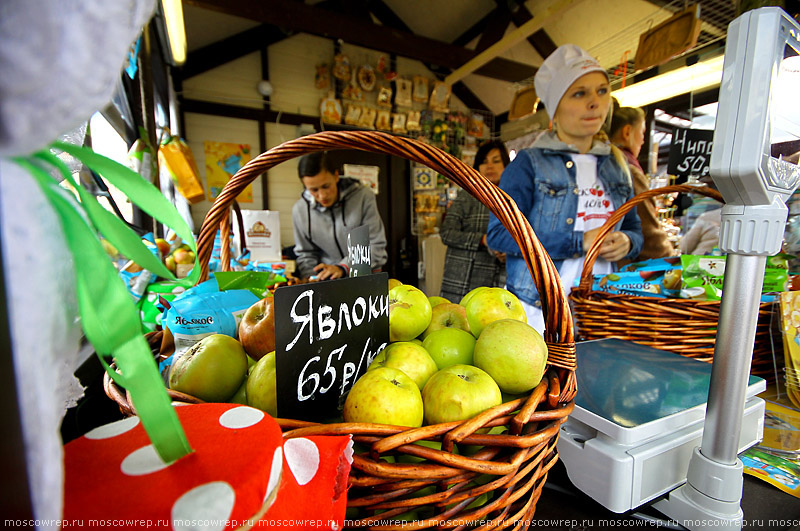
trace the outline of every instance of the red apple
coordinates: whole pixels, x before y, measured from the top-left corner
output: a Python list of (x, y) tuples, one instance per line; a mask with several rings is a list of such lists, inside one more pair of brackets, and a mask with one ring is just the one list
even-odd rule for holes
[(240, 323), (238, 329), (239, 340), (242, 344), (247, 354), (253, 359), (257, 361), (268, 353), (275, 350), (275, 330), (274, 297), (269, 295), (254, 304), (246, 310)]

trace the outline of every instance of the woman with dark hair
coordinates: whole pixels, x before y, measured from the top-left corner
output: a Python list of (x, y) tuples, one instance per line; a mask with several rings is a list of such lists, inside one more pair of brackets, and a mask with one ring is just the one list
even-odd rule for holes
[(334, 279), (349, 276), (350, 263), (347, 254), (347, 237), (350, 230), (363, 225), (369, 228), (371, 261), (372, 271), (379, 271), (387, 261), (385, 229), (378, 211), (375, 194), (358, 180), (339, 176), (338, 170), (331, 160), (327, 152), (315, 152), (302, 157), (298, 164), (298, 175), (305, 188), (292, 210), (297, 270), (299, 276), (303, 278), (314, 276), (321, 280)]
[[(489, 218), (489, 209), (465, 190), (461, 190), (446, 214), (440, 230), (440, 237), (447, 247), (441, 291), (441, 296), (452, 302), (458, 303), (464, 295), (472, 289), (479, 286), (502, 287), (505, 282), (505, 254), (496, 252), (486, 246), (486, 235)], [(509, 162), (509, 154), (504, 144), (498, 140), (485, 143), (478, 149), (473, 167), (494, 184), (498, 184), (503, 171)]]

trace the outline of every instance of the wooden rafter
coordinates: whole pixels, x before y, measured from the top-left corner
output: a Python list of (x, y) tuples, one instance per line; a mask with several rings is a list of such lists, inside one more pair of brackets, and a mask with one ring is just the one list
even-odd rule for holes
[[(411, 30), (399, 16), (381, 0), (373, 0), (370, 4), (370, 9), (372, 13), (380, 23), (389, 28), (410, 32)], [(453, 94), (470, 109), (489, 111), (488, 107), (463, 83), (459, 82), (454, 85), (451, 89)], [(422, 63), (435, 74), (438, 79), (443, 79), (452, 70), (441, 66)]]
[[(540, 56), (544, 58), (548, 57), (557, 47), (557, 46), (543, 28), (528, 36), (527, 40)], [(528, 22), (533, 16), (524, 4), (521, 4), (516, 10), (512, 12), (512, 22), (518, 27)]]
[[(450, 68), (457, 68), (476, 56), (477, 52), (437, 40), (418, 36), (398, 29), (387, 31), (387, 28), (367, 21), (291, 0), (240, 0), (233, 2), (226, 0), (186, 0), (188, 4), (277, 26), (285, 30), (303, 32), (334, 38), (341, 38), (348, 42), (376, 50), (399, 55)], [(535, 70), (529, 65), (501, 58), (497, 58), (475, 73), (507, 81), (518, 81), (531, 76)]]
[(467, 62), (458, 67), (444, 81), (451, 85), (465, 76), (477, 71), (484, 65), (497, 59), (500, 54), (540, 29), (551, 20), (562, 15), (585, 0), (555, 0), (540, 14), (507, 34), (501, 39), (485, 50), (480, 52)]
[(269, 24), (263, 24), (254, 28), (247, 30), (188, 53), (186, 62), (179, 71), (183, 79), (187, 79), (259, 50), (286, 38), (290, 35), (277, 27)]

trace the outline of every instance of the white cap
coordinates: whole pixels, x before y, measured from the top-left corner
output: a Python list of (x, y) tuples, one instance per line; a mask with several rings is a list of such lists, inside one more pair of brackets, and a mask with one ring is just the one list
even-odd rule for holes
[(601, 72), (608, 77), (606, 72), (595, 59), (579, 46), (572, 44), (566, 44), (559, 47), (547, 57), (535, 75), (534, 84), (537, 95), (544, 104), (547, 112), (552, 120), (559, 103), (567, 89), (580, 77), (591, 72)]

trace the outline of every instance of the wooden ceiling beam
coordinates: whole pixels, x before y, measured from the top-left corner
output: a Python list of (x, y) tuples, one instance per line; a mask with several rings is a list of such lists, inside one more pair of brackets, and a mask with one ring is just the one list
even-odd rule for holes
[[(557, 46), (544, 29), (540, 29), (528, 37), (527, 40), (540, 56), (544, 58), (548, 57), (557, 47)], [(512, 12), (512, 21), (516, 26), (520, 26), (528, 22), (533, 16), (524, 4), (520, 4), (519, 8)]]
[[(477, 56), (477, 52), (447, 43), (374, 24), (346, 15), (289, 0), (240, 0), (233, 2), (226, 0), (185, 0), (188, 4), (277, 26), (285, 30), (302, 32), (334, 38), (375, 50), (391, 53), (450, 68), (457, 68)], [(531, 66), (514, 61), (497, 59), (475, 73), (511, 82), (527, 78), (536, 70)]]
[(503, 36), (500, 40), (485, 50), (480, 52), (467, 62), (458, 67), (444, 80), (450, 85), (470, 74), (495, 59), (501, 54), (521, 41), (526, 39), (535, 32), (541, 29), (553, 19), (561, 16), (586, 0), (555, 0), (537, 16)]
[[(371, 11), (378, 21), (385, 26), (405, 31), (411, 31), (402, 19), (390, 8), (381, 0), (373, 0), (370, 4)], [(479, 97), (472, 92), (464, 83), (460, 82), (453, 85), (452, 89), (452, 94), (458, 98), (465, 105), (471, 109), (479, 110), (489, 112), (488, 108)], [(448, 68), (422, 63), (430, 70), (441, 80), (453, 70)]]
[(254, 28), (247, 30), (188, 53), (186, 63), (178, 70), (183, 79), (187, 79), (259, 50), (286, 38), (288, 34), (277, 27), (269, 24), (263, 24)]
[(491, 12), (485, 28), (481, 35), (479, 40), (474, 51), (482, 52), (500, 40), (504, 35), (511, 21), (511, 15), (507, 8), (503, 5), (499, 5), (496, 9)]

